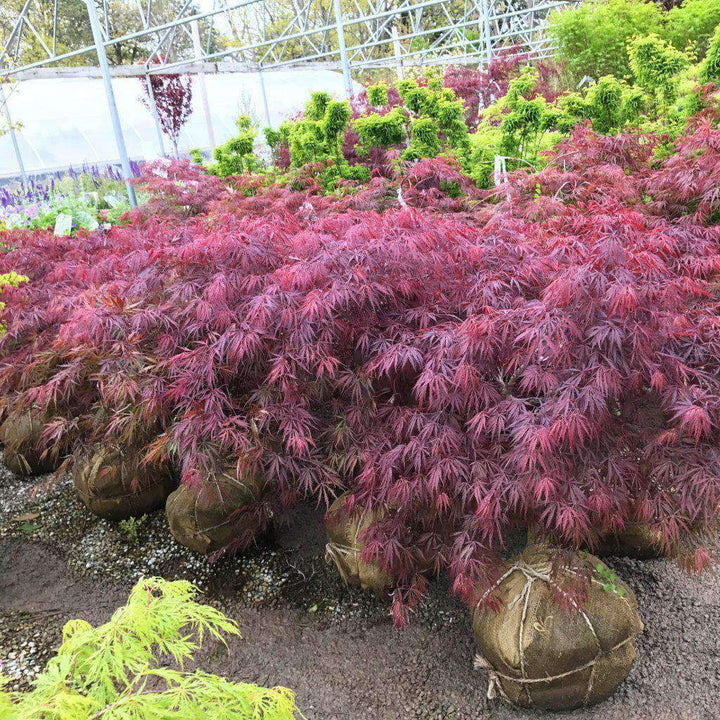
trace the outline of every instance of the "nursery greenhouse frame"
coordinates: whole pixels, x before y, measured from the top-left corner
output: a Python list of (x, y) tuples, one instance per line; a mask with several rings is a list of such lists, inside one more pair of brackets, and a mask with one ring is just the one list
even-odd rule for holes
[[(13, 82), (37, 78), (102, 77), (117, 149), (131, 204), (135, 204), (134, 190), (128, 181), (131, 171), (120, 115), (112, 85), (112, 77), (144, 77), (149, 85), (150, 74), (197, 74), (209, 137), (212, 145), (213, 132), (204, 81), (205, 74), (221, 72), (257, 72), (267, 124), (271, 124), (263, 73), (290, 68), (342, 70), (347, 97), (353, 94), (352, 74), (389, 66), (401, 77), (407, 67), (449, 64), (486, 64), (498, 50), (518, 46), (530, 56), (548, 57), (554, 49), (544, 30), (551, 11), (580, 3), (555, 0), (323, 0), (289, 0), (288, 18), (280, 24), (268, 22), (268, 0), (202, 0), (200, 13), (194, 0), (186, 0), (170, 20), (158, 18), (153, 0), (127, 0), (135, 6), (137, 29), (121, 35), (112, 35), (107, 0), (84, 0), (94, 43), (68, 49), (58, 28), (65, 0), (25, 0), (0, 55), (3, 76)], [(120, 43), (151, 38), (152, 53), (140, 64), (109, 66), (106, 50)], [(26, 179), (25, 167), (7, 101), (7, 91), (0, 84), (0, 103), (7, 121), (20, 178)], [(52, 4), (52, 31), (50, 39), (38, 32), (34, 16), (43, 9), (46, 13)], [(229, 38), (225, 48), (215, 49), (212, 41), (219, 31)], [(26, 60), (28, 46), (40, 47), (41, 59)], [(67, 66), (62, 63), (87, 58), (87, 66)], [(154, 114), (160, 140), (159, 120)]]

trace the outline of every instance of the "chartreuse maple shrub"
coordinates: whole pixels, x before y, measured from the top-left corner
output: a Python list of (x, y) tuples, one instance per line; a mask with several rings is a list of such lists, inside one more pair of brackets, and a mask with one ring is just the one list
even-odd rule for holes
[[(595, 545), (601, 536), (635, 522), (645, 523), (697, 570), (709, 563), (702, 533), (716, 521), (720, 502), (720, 346), (717, 315), (720, 260), (717, 184), (720, 138), (716, 122), (702, 116), (667, 159), (654, 159), (652, 137), (624, 134), (603, 137), (583, 125), (552, 153), (543, 172), (514, 174), (499, 204), (478, 204), (472, 213), (448, 211), (439, 195), (424, 194), (422, 209), (388, 198), (385, 184), (374, 182), (354, 197), (338, 198), (271, 185), (254, 195), (227, 193), (192, 217), (179, 214), (172, 169), (164, 168), (154, 217), (139, 216), (128, 226), (77, 236), (70, 244), (43, 233), (16, 235), (13, 250), (0, 258), (0, 272), (12, 269), (30, 278), (4, 298), (8, 332), (0, 341), (0, 391), (21, 406), (74, 402), (74, 414), (50, 429), (58, 436), (66, 423), (87, 438), (128, 438), (153, 429), (146, 455), (172, 457), (185, 483), (198, 486), (229, 463), (266, 480), (265, 491), (254, 507), (264, 526), (278, 509), (308, 497), (324, 501), (349, 489), (348, 509), (373, 510), (378, 520), (367, 530), (363, 554), (395, 577), (394, 618), (402, 624), (425, 588), (427, 569), (448, 572), (456, 592), (465, 597), (497, 577), (503, 544), (517, 528), (533, 524), (571, 546)], [(181, 165), (176, 194), (186, 200), (190, 171)], [(218, 180), (195, 174), (195, 194), (205, 198), (204, 183)], [(428, 178), (407, 176), (405, 198)]]
[(265, 138), (277, 163), (286, 152), (290, 160), (290, 171), (288, 180), (291, 184), (297, 172), (292, 170), (311, 165), (321, 187), (328, 191), (332, 191), (339, 180), (355, 181), (360, 183), (369, 181), (369, 174), (366, 168), (360, 165), (348, 163), (342, 152), (343, 139), (351, 116), (351, 110), (349, 102), (333, 100), (327, 92), (317, 92), (312, 94), (300, 118), (284, 122), (277, 131), (271, 128), (265, 129)]
[[(468, 121), (464, 100), (456, 96), (452, 89), (443, 86), (443, 79), (439, 76), (428, 75), (420, 78), (400, 81), (393, 88), (381, 83), (369, 86), (359, 100), (350, 103), (332, 100), (327, 93), (319, 92), (312, 95), (301, 117), (284, 123), (276, 130), (268, 129), (265, 135), (276, 163), (280, 162), (285, 149), (289, 155), (291, 167), (305, 171), (310, 167), (324, 190), (332, 191), (342, 184), (367, 182), (373, 172), (387, 173), (388, 167), (396, 165), (398, 161), (414, 161), (450, 152), (463, 153), (468, 147)], [(297, 175), (291, 170), (285, 181), (292, 184)]]
[(6, 692), (0, 687), (0, 715), (5, 720), (89, 720), (102, 717), (111, 720), (139, 720), (180, 718), (187, 720), (209, 718), (240, 720), (293, 720), (300, 717), (291, 690), (279, 687), (270, 689), (251, 684), (233, 682), (201, 670), (185, 671), (182, 665), (191, 660), (207, 637), (224, 642), (224, 636), (239, 636), (237, 625), (217, 610), (196, 601), (197, 589), (186, 581), (167, 582), (159, 577), (139, 581), (131, 592), (127, 604), (115, 611), (108, 623), (95, 627), (83, 620), (72, 620), (64, 626), (62, 644), (28, 692)]

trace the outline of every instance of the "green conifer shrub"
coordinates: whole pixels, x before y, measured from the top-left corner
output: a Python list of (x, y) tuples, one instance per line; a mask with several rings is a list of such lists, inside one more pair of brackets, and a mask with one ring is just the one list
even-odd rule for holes
[(361, 150), (365, 152), (373, 147), (385, 148), (403, 143), (407, 137), (405, 126), (407, 118), (402, 108), (398, 107), (383, 115), (375, 113), (358, 118), (353, 122), (353, 126), (359, 135), (360, 139)]
[(422, 158), (428, 158), (437, 156), (441, 151), (440, 136), (439, 138), (440, 129), (437, 121), (432, 118), (426, 117), (421, 117), (411, 120), (411, 138), (409, 146), (403, 153), (403, 158), (409, 160), (416, 160)]
[(629, 123), (636, 121), (645, 103), (645, 93), (639, 88), (627, 84), (611, 75), (602, 77), (588, 88), (585, 93), (570, 93), (558, 99), (558, 106), (561, 112), (557, 127), (564, 132), (568, 132), (581, 120), (591, 120), (594, 130), (604, 134), (611, 134), (620, 131)]
[(309, 101), (306, 106), (304, 114), (306, 118), (316, 121), (320, 121), (324, 116), (327, 108), (331, 100), (330, 96), (327, 92), (319, 91), (318, 92), (312, 93)]

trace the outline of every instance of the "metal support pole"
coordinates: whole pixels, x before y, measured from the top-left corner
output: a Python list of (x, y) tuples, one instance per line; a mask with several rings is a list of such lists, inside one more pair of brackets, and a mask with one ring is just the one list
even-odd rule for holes
[(148, 95), (151, 105), (151, 111), (153, 116), (160, 153), (162, 157), (166, 157), (163, 134), (156, 103), (155, 94), (152, 86), (152, 82), (149, 75), (145, 75), (145, 79)]
[(490, 15), (489, 0), (482, 0), (482, 6), (484, 38), (485, 62), (488, 63), (491, 61), (492, 57), (491, 30), (490, 25)]
[(403, 81), (404, 77), (404, 70), (402, 60), (401, 46), (398, 34), (397, 26), (393, 24), (391, 33), (392, 35), (393, 48), (398, 79)]
[(260, 83), (265, 115), (266, 123), (268, 127), (272, 127), (272, 123), (270, 113), (264, 76), (262, 69), (262, 67), (258, 67), (258, 75)]
[(334, 0), (334, 7), (339, 49), (342, 68), (345, 81), (347, 97), (348, 99), (352, 98), (354, 94), (350, 67), (345, 40), (344, 24), (340, 0)]
[(11, 117), (5, 92), (0, 79), (0, 101), (3, 107), (4, 114), (8, 123), (9, 133), (13, 147), (14, 152), (19, 169), (21, 179), (23, 184), (27, 185), (27, 177), (19, 145)]
[(56, 44), (57, 32), (58, 10), (58, 0), (54, 0), (53, 15), (53, 26), (52, 49), (52, 55), (54, 56), (56, 54), (57, 42)]
[[(200, 89), (200, 93), (207, 130), (211, 154), (214, 152), (216, 146), (211, 114), (209, 104), (205, 76), (203, 72), (198, 72), (198, 81)], [(197, 59), (202, 59), (203, 55), (200, 37), (198, 21), (193, 21), (190, 26), (191, 30), (194, 53)]]
[(116, 142), (119, 153), (123, 175), (130, 204), (133, 208), (137, 206), (137, 201), (134, 187), (130, 182), (132, 174), (122, 129), (118, 114), (102, 32), (94, 0), (85, 0), (87, 10), (90, 22), (97, 55), (105, 87), (107, 101)]

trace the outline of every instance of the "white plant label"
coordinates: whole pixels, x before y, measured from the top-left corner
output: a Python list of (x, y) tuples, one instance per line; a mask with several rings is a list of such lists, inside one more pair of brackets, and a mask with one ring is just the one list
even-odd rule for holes
[(57, 216), (54, 228), (54, 236), (66, 236), (71, 234), (72, 224), (72, 216), (68, 214), (62, 213)]

